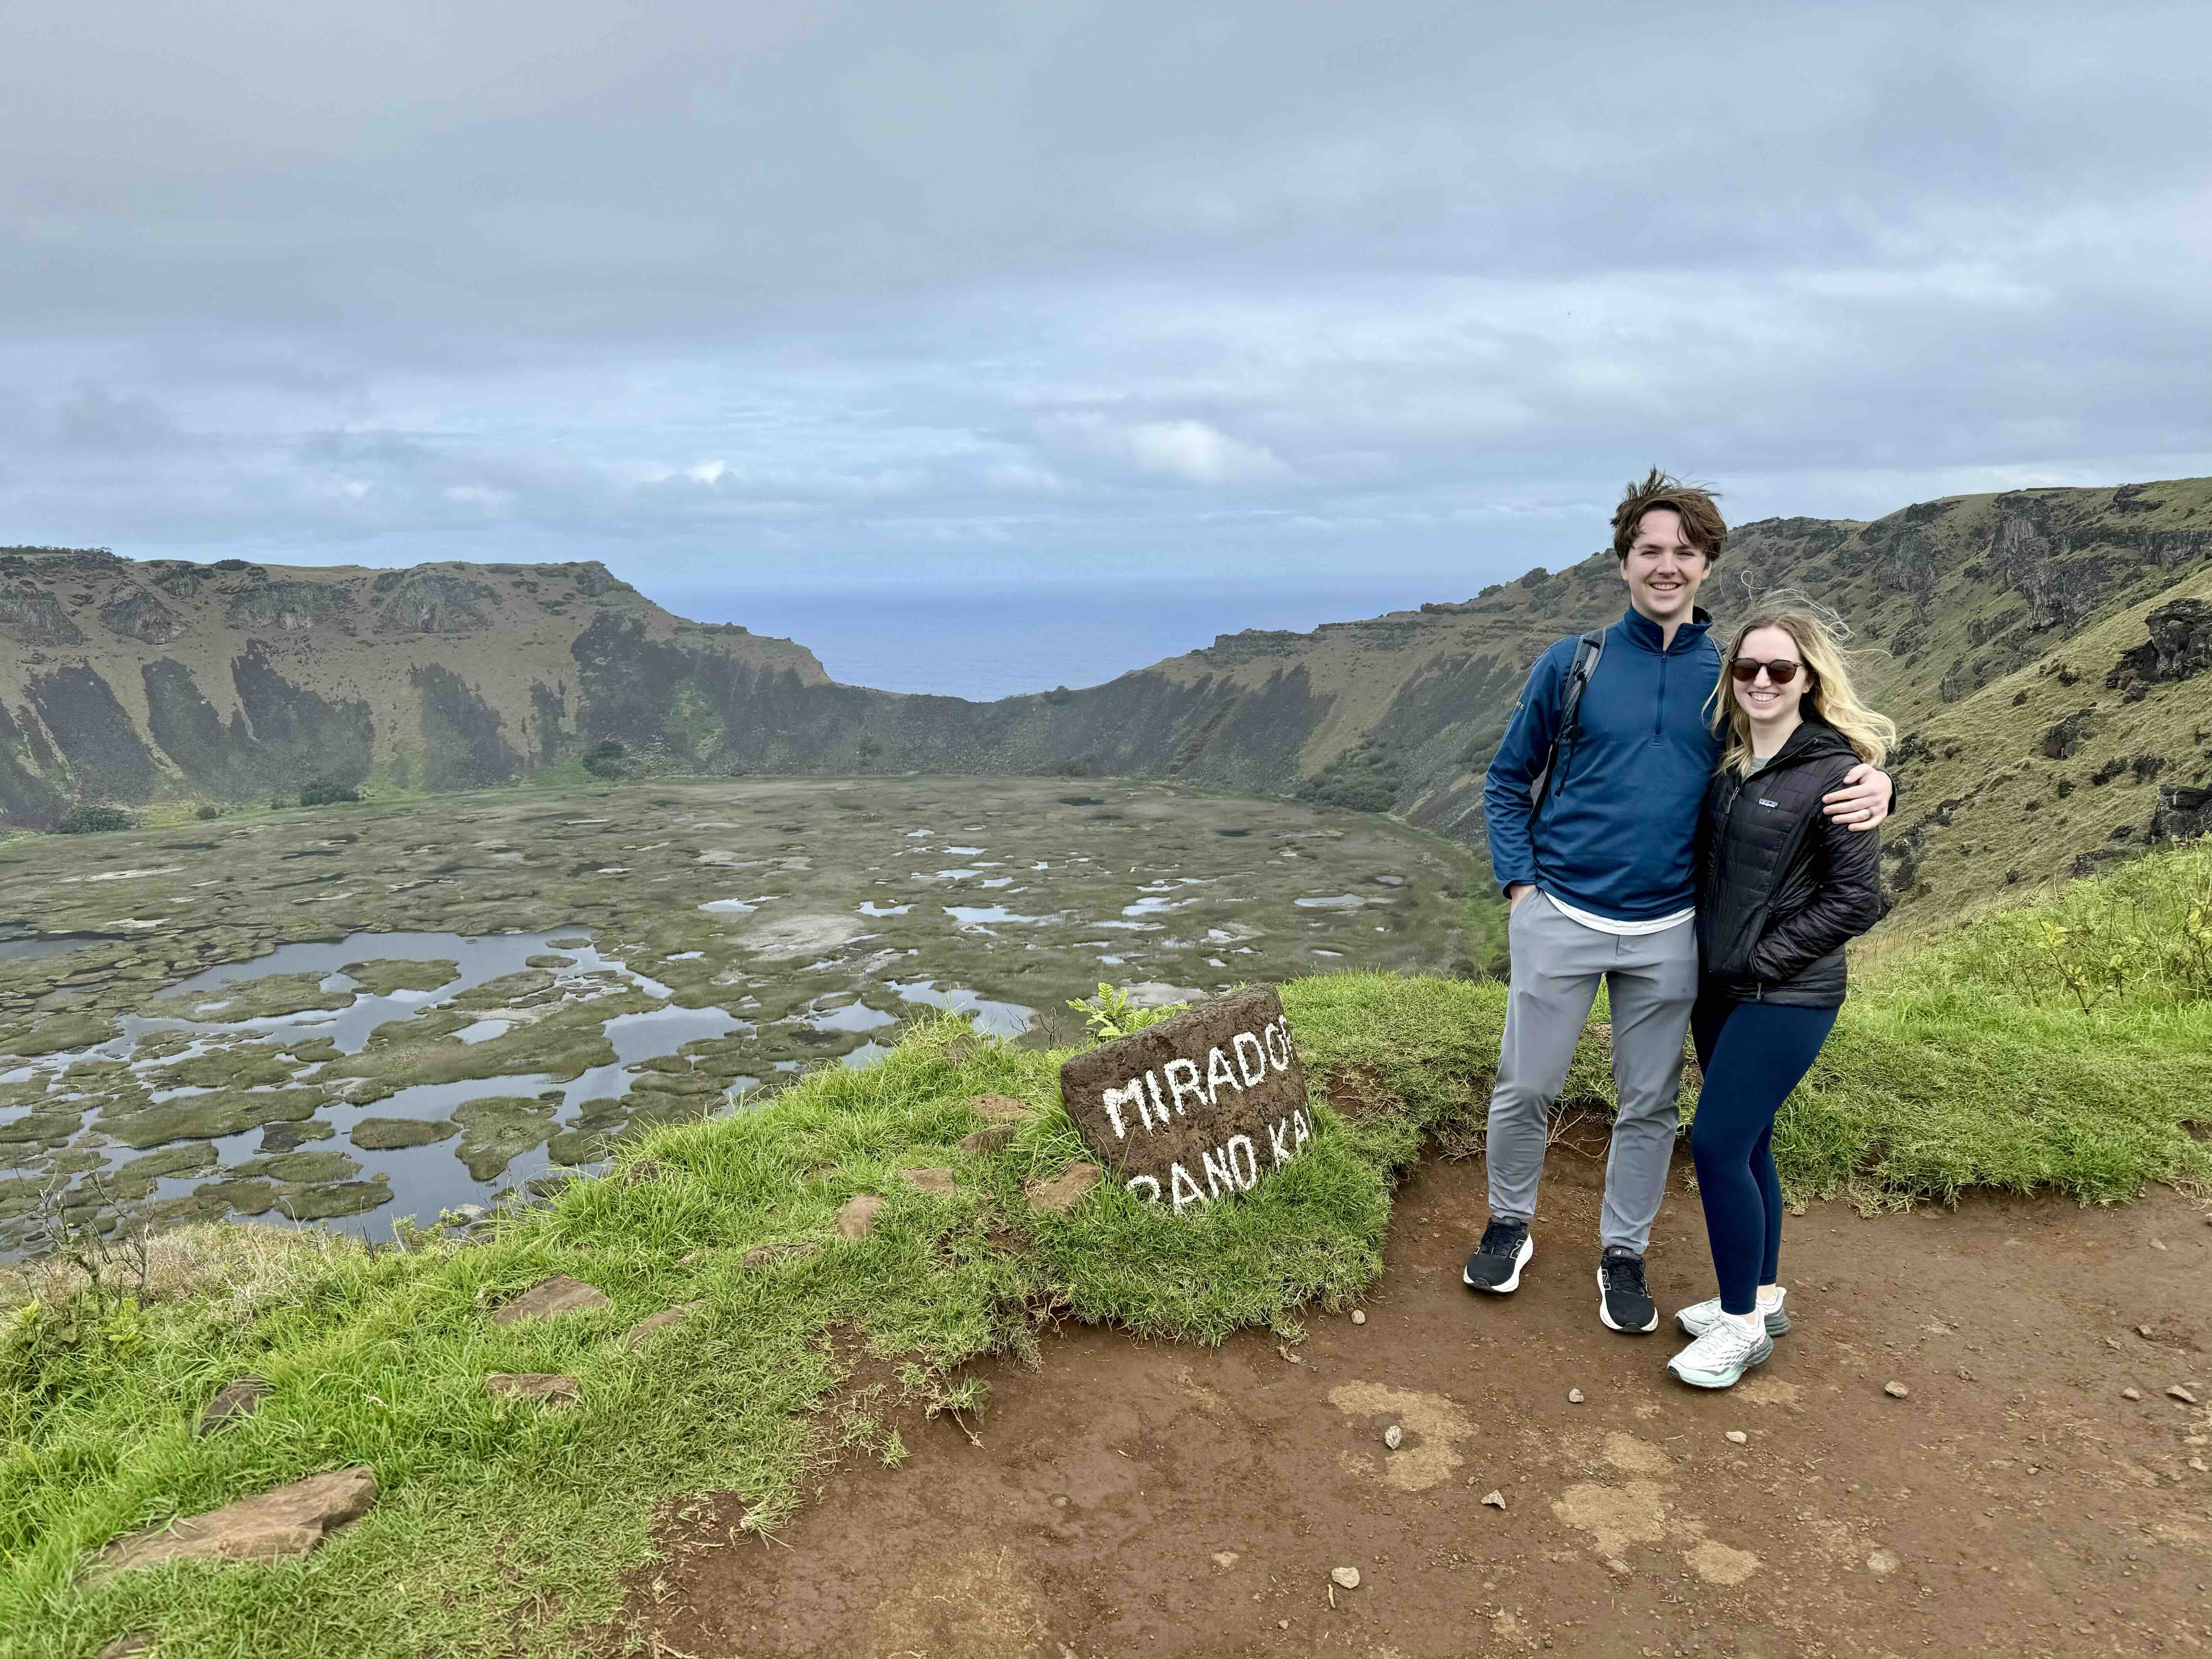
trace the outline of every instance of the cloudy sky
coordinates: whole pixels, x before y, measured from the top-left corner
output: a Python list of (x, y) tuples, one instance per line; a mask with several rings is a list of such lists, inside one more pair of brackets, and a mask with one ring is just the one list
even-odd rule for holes
[(1253, 589), (1359, 586), (1445, 598), (1595, 549), (1620, 480), (1652, 461), (1720, 483), (1738, 520), (1784, 512), (1870, 516), (1946, 491), (2212, 473), (2212, 149), (2205, 127), (2212, 15), (2203, 5), (1513, 5), (1228, 0), (820, 4), (800, 0), (394, 0), (349, 8), (283, 0), (21, 0), (0, 15), (0, 541), (108, 545), (125, 553), (325, 563), (596, 556), (655, 592), (1183, 580)]

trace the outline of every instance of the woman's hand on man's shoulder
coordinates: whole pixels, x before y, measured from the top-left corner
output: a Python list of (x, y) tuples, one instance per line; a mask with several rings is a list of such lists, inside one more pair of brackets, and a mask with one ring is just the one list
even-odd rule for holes
[(1823, 812), (1851, 831), (1862, 832), (1877, 828), (1889, 814), (1893, 799), (1893, 786), (1887, 774), (1862, 761), (1845, 773), (1841, 787), (1823, 796)]

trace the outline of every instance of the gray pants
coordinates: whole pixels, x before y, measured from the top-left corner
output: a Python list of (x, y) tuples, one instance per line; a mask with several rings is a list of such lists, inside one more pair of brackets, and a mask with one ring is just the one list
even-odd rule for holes
[(1698, 963), (1693, 921), (1643, 935), (1612, 935), (1571, 921), (1539, 890), (1523, 899), (1508, 924), (1511, 967), (1509, 1006), (1497, 1079), (1489, 1105), (1486, 1150), (1490, 1211), (1494, 1218), (1527, 1222), (1534, 1217), (1547, 1144), (1549, 1110), (1562, 1088), (1601, 975), (1608, 987), (1618, 1112), (1607, 1163), (1601, 1242), (1644, 1253), (1663, 1194), (1677, 1125), (1676, 1096), (1684, 1060), (1684, 1037), (1696, 997)]

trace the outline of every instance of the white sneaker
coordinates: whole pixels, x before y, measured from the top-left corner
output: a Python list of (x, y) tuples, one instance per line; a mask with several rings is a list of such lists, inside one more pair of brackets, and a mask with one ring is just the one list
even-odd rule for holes
[(1682, 1382), (1702, 1389), (1726, 1389), (1738, 1382), (1747, 1370), (1765, 1361), (1773, 1352), (1772, 1339), (1763, 1330), (1750, 1330), (1733, 1318), (1724, 1317), (1668, 1361), (1668, 1368)]
[[(1676, 1316), (1677, 1323), (1685, 1333), (1692, 1338), (1702, 1336), (1724, 1316), (1720, 1298), (1715, 1297), (1681, 1310)], [(1765, 1316), (1765, 1328), (1769, 1336), (1778, 1336), (1788, 1333), (1793, 1328), (1784, 1307), (1787, 1294), (1786, 1287), (1780, 1290), (1771, 1309), (1760, 1304)]]

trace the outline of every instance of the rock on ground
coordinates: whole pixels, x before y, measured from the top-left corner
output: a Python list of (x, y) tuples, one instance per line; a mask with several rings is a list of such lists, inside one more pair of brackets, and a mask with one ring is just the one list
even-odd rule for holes
[(983, 1156), (1001, 1149), (1011, 1142), (1015, 1132), (1015, 1124), (1009, 1122), (991, 1125), (963, 1136), (959, 1143), (962, 1151), (972, 1156)]
[(834, 1224), (838, 1233), (848, 1240), (857, 1240), (866, 1237), (872, 1231), (881, 1211), (886, 1206), (887, 1200), (876, 1194), (861, 1194), (848, 1200), (835, 1215)]
[(339, 1528), (364, 1515), (377, 1497), (374, 1472), (365, 1466), (353, 1466), (296, 1480), (209, 1512), (135, 1534), (107, 1544), (91, 1559), (82, 1577), (86, 1583), (99, 1583), (137, 1567), (180, 1559), (269, 1561), (307, 1554)]
[(982, 1093), (970, 1098), (969, 1106), (977, 1113), (992, 1123), (1015, 1123), (1030, 1115), (1033, 1109), (1028, 1102), (1000, 1093)]
[(1100, 1183), (1103, 1174), (1097, 1165), (1084, 1161), (1070, 1164), (1061, 1175), (1049, 1181), (1032, 1182), (1025, 1190), (1031, 1209), (1055, 1212), (1066, 1212)]
[(503, 1327), (532, 1320), (609, 1305), (610, 1298), (597, 1288), (566, 1275), (554, 1275), (536, 1285), (493, 1313), (493, 1323)]
[(238, 1419), (255, 1413), (272, 1390), (270, 1383), (258, 1376), (250, 1375), (236, 1379), (219, 1390), (201, 1415), (195, 1431), (202, 1437), (213, 1432)]
[(951, 1198), (956, 1191), (955, 1174), (950, 1168), (931, 1167), (902, 1170), (901, 1174), (905, 1181), (920, 1191), (932, 1197)]
[(681, 1322), (703, 1305), (703, 1302), (696, 1300), (665, 1310), (641, 1321), (627, 1334), (624, 1342), (633, 1350), (642, 1347), (656, 1334)]

